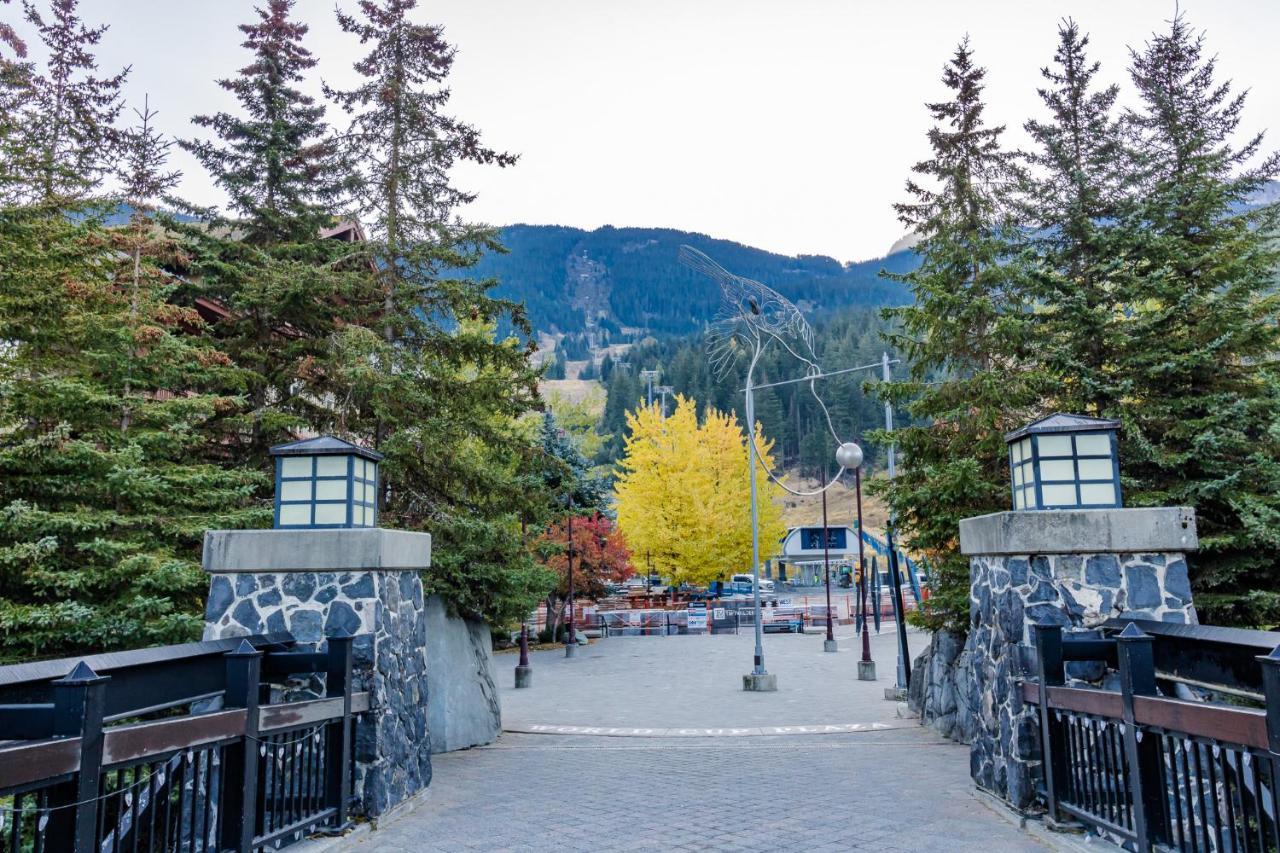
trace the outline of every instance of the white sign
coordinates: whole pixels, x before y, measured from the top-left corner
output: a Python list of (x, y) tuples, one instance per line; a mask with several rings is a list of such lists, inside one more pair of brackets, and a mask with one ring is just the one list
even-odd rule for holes
[(704, 633), (707, 629), (707, 608), (705, 603), (691, 603), (688, 608), (687, 613), (687, 629), (689, 633)]
[(719, 621), (726, 619), (726, 609), (722, 607), (718, 607), (713, 609), (713, 616), (714, 620)]

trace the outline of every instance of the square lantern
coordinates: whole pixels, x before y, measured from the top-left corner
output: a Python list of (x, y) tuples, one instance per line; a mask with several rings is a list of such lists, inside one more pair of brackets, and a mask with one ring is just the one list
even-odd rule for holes
[(1005, 436), (1009, 449), (1013, 506), (1017, 510), (1121, 507), (1121, 497), (1116, 438), (1119, 421), (1057, 413), (1027, 425)]
[(378, 465), (383, 455), (331, 436), (321, 437), (274, 446), (268, 451), (275, 459), (275, 480), (274, 527), (279, 528), (350, 528), (375, 527), (377, 523)]

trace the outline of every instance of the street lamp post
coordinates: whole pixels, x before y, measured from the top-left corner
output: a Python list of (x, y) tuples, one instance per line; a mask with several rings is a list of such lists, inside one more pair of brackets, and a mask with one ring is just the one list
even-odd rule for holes
[[(876, 367), (873, 363), (824, 373), (817, 360), (812, 329), (796, 306), (776, 291), (759, 282), (732, 274), (704, 254), (686, 245), (680, 249), (680, 262), (715, 281), (721, 290), (723, 317), (709, 333), (712, 364), (722, 375), (744, 350), (750, 354), (744, 386), (749, 470), (752, 537), (752, 571), (754, 591), (755, 662), (752, 672), (743, 677), (744, 689), (750, 691), (772, 691), (777, 689), (776, 675), (766, 673), (763, 656), (760, 594), (758, 493), (756, 471), (759, 454), (755, 439), (754, 390), (805, 382), (825, 417), (827, 427), (836, 442), (840, 442), (829, 412), (815, 386), (816, 381)], [(805, 366), (803, 377), (755, 385), (754, 370), (769, 343), (777, 343)], [(798, 491), (788, 486), (766, 468), (766, 474), (781, 488), (800, 497), (824, 493), (843, 475), (844, 468), (861, 464), (862, 453), (855, 443), (840, 443), (835, 455), (842, 467), (835, 477), (814, 491)], [(850, 466), (843, 460), (855, 453), (858, 460)], [(886, 353), (882, 361), (886, 373), (890, 362)]]
[(824, 641), (824, 652), (834, 652), (838, 650), (833, 630), (830, 578), (829, 555), (829, 536), (827, 506), (827, 491), (822, 491), (822, 518), (824, 543), (824, 572), (826, 603), (826, 637)]
[(861, 639), (862, 655), (858, 665), (858, 680), (871, 681), (876, 680), (875, 663), (871, 656), (867, 606), (867, 567), (864, 553), (860, 466), (854, 468), (857, 513), (858, 537), (858, 585), (859, 607), (861, 618)]
[[(910, 677), (910, 663), (905, 621), (905, 610), (901, 592), (901, 579), (894, 537), (896, 521), (895, 514), (891, 507), (886, 533), (887, 557), (890, 571), (891, 597), (895, 612), (898, 642), (897, 680), (893, 698), (900, 699), (908, 688)], [(888, 449), (887, 462), (888, 476), (891, 484), (896, 475), (895, 447), (891, 444)], [(889, 355), (885, 352), (882, 356), (882, 376), (885, 384), (891, 380)], [(892, 406), (887, 398), (885, 404), (886, 431), (891, 433), (893, 429)], [(890, 690), (886, 687), (886, 698), (890, 698)]]
[(567, 521), (567, 536), (568, 542), (567, 555), (567, 565), (568, 585), (566, 606), (567, 612), (567, 624), (565, 654), (566, 658), (571, 658), (575, 656), (577, 643), (575, 630), (573, 605), (574, 599), (574, 586), (573, 563), (574, 551), (573, 528), (573, 507), (572, 494), (570, 494), (568, 502), (569, 510)]

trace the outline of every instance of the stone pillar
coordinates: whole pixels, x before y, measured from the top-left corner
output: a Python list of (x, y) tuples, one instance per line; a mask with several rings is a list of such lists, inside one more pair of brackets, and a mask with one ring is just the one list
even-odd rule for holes
[[(1034, 706), (1025, 706), (1015, 682), (1036, 672), (1032, 625), (1045, 623), (1063, 626), (1066, 632), (1086, 632), (1113, 617), (1196, 623), (1185, 555), (1198, 547), (1194, 510), (1176, 507), (1003, 512), (964, 520), (960, 525), (961, 552), (970, 558), (970, 625), (967, 640), (949, 677), (925, 688), (958, 693), (954, 700), (971, 718), (971, 774), (976, 783), (1021, 809), (1031, 803), (1040, 763)], [(1096, 679), (1102, 676), (1100, 664), (1068, 663), (1067, 678)]]
[[(370, 711), (356, 726), (356, 776), (354, 792), (365, 815), (377, 816), (430, 784), (432, 735), (428, 727), (428, 661), (447, 669), (447, 658), (429, 655), (430, 609), (444, 613), (438, 600), (430, 607), (424, 598), (419, 571), (430, 566), (431, 535), (375, 528), (286, 530), (207, 531), (202, 564), (210, 577), (204, 638), (209, 639), (288, 631), (298, 643), (323, 646), (323, 636), (341, 631), (355, 634), (356, 689), (370, 691)], [(474, 659), (466, 663), (473, 680), (478, 674)], [(490, 741), (496, 734), (496, 718), (491, 723)]]

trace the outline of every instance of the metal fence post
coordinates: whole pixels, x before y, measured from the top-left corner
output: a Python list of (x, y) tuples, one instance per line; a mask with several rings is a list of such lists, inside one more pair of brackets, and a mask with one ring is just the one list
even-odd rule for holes
[(1256, 657), (1261, 666), (1266, 710), (1266, 720), (1269, 750), (1277, 770), (1280, 771), (1280, 646), (1278, 646), (1268, 655)]
[(1124, 726), (1123, 736), (1125, 751), (1129, 766), (1130, 793), (1133, 809), (1133, 820), (1137, 849), (1141, 853), (1145, 853), (1164, 839), (1166, 822), (1159, 737), (1154, 736), (1143, 738), (1135, 722), (1134, 696), (1157, 696), (1153, 651), (1153, 639), (1130, 622), (1117, 638), (1117, 646)]
[(1060, 725), (1055, 724), (1049, 701), (1049, 687), (1065, 684), (1065, 669), (1062, 644), (1062, 627), (1055, 625), (1035, 625), (1035, 636), (1038, 664), (1040, 725), (1049, 817), (1056, 821), (1062, 820), (1058, 807), (1059, 799), (1066, 788), (1067, 772), (1067, 760), (1064, 733)]
[(334, 825), (329, 831), (336, 833), (344, 831), (348, 826), (348, 809), (351, 797), (352, 725), (353, 657), (352, 650), (353, 637), (347, 634), (327, 637), (326, 695), (330, 697), (343, 696), (343, 716), (329, 724), (326, 758), (326, 803), (335, 809)]
[(252, 850), (257, 820), (258, 785), (258, 752), (256, 741), (259, 731), (259, 686), (263, 653), (254, 648), (246, 639), (233, 651), (226, 653), (226, 688), (224, 694), (224, 707), (246, 709), (245, 735), (241, 742), (227, 746), (224, 756), (221, 797), (222, 826), (220, 844), (222, 848), (247, 853)]
[(76, 778), (55, 788), (50, 794), (50, 806), (56, 809), (50, 813), (48, 832), (44, 840), (44, 849), (74, 851), (78, 853), (97, 853), (97, 823), (103, 750), (103, 720), (108, 676), (99, 676), (82, 660), (64, 677), (53, 682), (54, 694), (54, 737), (80, 737), (79, 771)]

